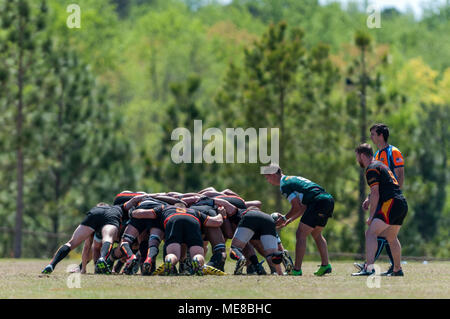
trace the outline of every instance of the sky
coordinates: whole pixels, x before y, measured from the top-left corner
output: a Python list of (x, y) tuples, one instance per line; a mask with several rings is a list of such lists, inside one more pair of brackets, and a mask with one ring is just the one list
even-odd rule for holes
[[(379, 6), (381, 10), (385, 8), (393, 7), (402, 12), (406, 12), (409, 9), (413, 11), (416, 18), (421, 18), (422, 14), (422, 7), (428, 5), (432, 3), (445, 3), (445, 0), (368, 0), (368, 4), (371, 5)], [(351, 1), (354, 2), (363, 3), (366, 1), (360, 0), (361, 1), (343, 0), (319, 0), (319, 4), (325, 4), (331, 2), (340, 2), (345, 5), (347, 3)]]
[[(381, 10), (386, 8), (393, 7), (402, 12), (405, 12), (410, 9), (414, 12), (414, 16), (419, 20), (422, 16), (422, 7), (425, 6), (425, 7), (431, 3), (445, 3), (446, 0), (368, 0), (368, 4), (371, 5), (379, 6)], [(324, 5), (331, 2), (341, 2), (344, 6), (349, 2), (355, 2), (363, 4), (366, 1), (362, 0), (319, 0), (320, 4)], [(219, 0), (220, 3), (227, 4), (233, 0)]]

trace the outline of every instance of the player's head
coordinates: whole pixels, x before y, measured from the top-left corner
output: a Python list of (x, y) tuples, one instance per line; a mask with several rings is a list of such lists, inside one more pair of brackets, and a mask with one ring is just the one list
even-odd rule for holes
[(365, 143), (364, 144), (360, 144), (355, 150), (356, 156), (356, 158), (360, 166), (364, 168), (368, 166), (372, 160), (374, 155), (373, 152), (372, 148), (369, 144)]
[(181, 202), (177, 202), (173, 205), (180, 208), (185, 208), (188, 207), (184, 204), (186, 203)]
[(145, 192), (134, 192), (126, 190), (125, 190), (116, 195), (113, 202), (113, 205), (121, 205), (133, 198), (133, 197), (138, 195), (145, 194)]
[(377, 145), (381, 142), (387, 143), (389, 136), (389, 129), (387, 125), (380, 123), (376, 124), (374, 124), (370, 129), (371, 136), (371, 140)]
[(279, 165), (275, 163), (271, 163), (269, 166), (263, 167), (262, 168), (262, 172), (267, 181), (271, 184), (276, 186), (280, 185), (280, 180), (282, 175), (282, 171)]

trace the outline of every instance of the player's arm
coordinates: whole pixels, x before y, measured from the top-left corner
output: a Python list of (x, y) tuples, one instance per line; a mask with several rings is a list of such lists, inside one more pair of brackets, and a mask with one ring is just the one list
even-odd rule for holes
[(186, 204), (188, 207), (192, 205), (198, 201), (201, 197), (197, 195), (196, 196), (192, 196), (183, 198), (183, 200)]
[(283, 223), (283, 227), (286, 226), (301, 216), (302, 216), (306, 209), (306, 206), (301, 203), (299, 197), (295, 197), (291, 199), (291, 207), (289, 211), (285, 216), (286, 220), (284, 224)]
[(93, 234), (90, 236), (85, 240), (82, 252), (82, 256), (81, 271), (82, 274), (86, 273), (86, 267), (88, 263), (92, 258), (92, 251), (91, 249), (94, 235)]
[(370, 225), (376, 212), (377, 206), (378, 206), (379, 196), (379, 185), (377, 182), (370, 187), (369, 208), (370, 206), (370, 215), (367, 223)]
[(142, 200), (147, 196), (149, 195), (147, 194), (141, 194), (143, 195), (139, 195), (135, 196), (131, 199), (125, 203), (124, 203), (123, 207), (125, 211), (128, 211), (130, 208), (135, 206)]
[(186, 204), (182, 199), (179, 199), (174, 197), (163, 195), (157, 195), (159, 196), (154, 196), (155, 199), (165, 202), (171, 205), (173, 205), (177, 203), (181, 203)]
[(402, 154), (398, 149), (394, 148), (392, 151), (392, 157), (394, 164), (394, 173), (396, 174), (398, 183), (399, 183), (399, 187), (402, 188), (404, 181), (404, 159)]
[(237, 208), (233, 205), (224, 199), (215, 198), (213, 199), (215, 204), (215, 205), (224, 207), (228, 216), (232, 216), (233, 215), (237, 212)]
[(131, 218), (140, 219), (155, 219), (157, 218), (157, 214), (155, 210), (153, 209), (135, 209), (137, 210), (133, 210), (130, 214), (130, 220)]
[(197, 193), (202, 194), (206, 192), (211, 191), (217, 192), (215, 188), (213, 187), (210, 187), (206, 188), (202, 190), (201, 190)]
[(261, 208), (262, 203), (260, 203), (262, 202), (258, 200), (255, 200), (251, 201), (245, 201), (246, 206), (248, 207), (253, 206), (257, 206), (255, 207)]
[(397, 177), (397, 180), (399, 184), (399, 187), (402, 188), (404, 181), (404, 167), (397, 167), (399, 168), (395, 168), (394, 171)]
[(219, 227), (221, 226), (223, 222), (223, 218), (221, 214), (217, 214), (219, 215), (213, 216), (215, 217), (207, 216), (203, 224), (206, 227)]

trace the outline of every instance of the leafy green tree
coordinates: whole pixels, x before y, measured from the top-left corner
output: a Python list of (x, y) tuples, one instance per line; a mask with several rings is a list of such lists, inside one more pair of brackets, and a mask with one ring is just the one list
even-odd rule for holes
[[(1, 42), (1, 52), (3, 63), (3, 92), (4, 108), (15, 104), (15, 110), (6, 112), (6, 116), (13, 116), (13, 121), (15, 128), (12, 136), (14, 140), (9, 144), (15, 151), (16, 195), (16, 213), (14, 237), (14, 257), (19, 258), (22, 252), (22, 233), (24, 209), (24, 197), (26, 166), (26, 159), (31, 146), (29, 137), (31, 130), (26, 124), (33, 109), (36, 105), (35, 97), (37, 92), (37, 86), (40, 80), (39, 75), (42, 75), (42, 51), (40, 47), (42, 43), (42, 31), (45, 27), (45, 18), (47, 11), (46, 1), (42, 1), (38, 3), (25, 0), (17, 0), (0, 2), (1, 10), (2, 34), (4, 38)], [(7, 134), (3, 138), (12, 137)]]

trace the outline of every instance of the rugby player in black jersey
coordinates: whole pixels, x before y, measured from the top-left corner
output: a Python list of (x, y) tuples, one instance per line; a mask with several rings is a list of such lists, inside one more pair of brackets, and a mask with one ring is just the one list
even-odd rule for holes
[(106, 273), (110, 272), (106, 262), (106, 260), (111, 253), (113, 240), (117, 235), (123, 218), (126, 214), (126, 209), (122, 206), (117, 205), (113, 206), (103, 203), (99, 203), (88, 212), (86, 217), (76, 229), (73, 234), (70, 240), (59, 248), (51, 262), (43, 269), (42, 273), (47, 274), (52, 273), (57, 264), (69, 254), (71, 250), (75, 249), (77, 247), (96, 232), (102, 234), (102, 245), (100, 253), (100, 257), (97, 261), (96, 268)]
[[(217, 192), (213, 187), (202, 191), (202, 195), (191, 196), (182, 198), (191, 206), (209, 206), (214, 208), (220, 206), (224, 207), (227, 216), (234, 215), (238, 209), (247, 209), (247, 202), (235, 193), (227, 189), (223, 192)], [(221, 228), (221, 233), (217, 230), (210, 230), (208, 236), (213, 248), (213, 253), (208, 264), (223, 271), (226, 258), (225, 239), (232, 239), (234, 231), (233, 225), (225, 218)], [(248, 258), (249, 262), (247, 269), (247, 274), (255, 273), (262, 275), (266, 274), (263, 266), (259, 262), (254, 249), (252, 245), (249, 242), (244, 251), (245, 256)], [(261, 205), (261, 201), (253, 201), (250, 203), (254, 203), (257, 205)]]
[(406, 200), (403, 195), (398, 182), (391, 170), (383, 163), (374, 159), (372, 147), (368, 144), (361, 144), (355, 150), (357, 160), (361, 167), (365, 168), (366, 179), (370, 189), (369, 203), (370, 215), (367, 221), (369, 227), (366, 233), (366, 267), (360, 272), (352, 275), (369, 275), (374, 272), (373, 268), (377, 247), (377, 237), (380, 236), (386, 238), (390, 246), (394, 262), (393, 272), (387, 276), (403, 276), (403, 272), (401, 266), (401, 246), (397, 236), (404, 219), (407, 214), (408, 206)]
[(175, 266), (179, 261), (181, 254), (181, 245), (186, 243), (192, 260), (193, 274), (202, 275), (205, 262), (204, 257), (203, 241), (201, 231), (201, 227), (220, 227), (223, 221), (223, 215), (225, 211), (221, 210), (222, 213), (212, 217), (196, 209), (188, 208), (182, 203), (178, 203), (174, 205), (163, 205), (150, 209), (137, 209), (131, 212), (131, 218), (140, 219), (153, 219), (160, 218), (164, 228), (165, 236), (166, 255), (164, 261), (164, 275), (170, 275), (175, 273)]
[(282, 252), (278, 250), (278, 244), (275, 220), (270, 216), (260, 211), (258, 207), (252, 206), (246, 209), (241, 209), (229, 218), (238, 225), (233, 237), (230, 250), (230, 256), (232, 259), (237, 261), (234, 274), (239, 275), (241, 274), (247, 258), (244, 257), (243, 250), (250, 240), (260, 240), (261, 243), (264, 250), (264, 255), (269, 265), (275, 268), (277, 274), (282, 275), (280, 264), (282, 261)]
[[(144, 241), (148, 241), (148, 245), (143, 246), (148, 247), (148, 251), (141, 251), (142, 262), (141, 269), (142, 275), (150, 275), (155, 268), (155, 261), (156, 257), (159, 252), (159, 247), (161, 240), (164, 236), (163, 228), (160, 224), (159, 220), (149, 219), (142, 219), (138, 220), (130, 217), (130, 220), (124, 231), (119, 247), (110, 255), (108, 262), (109, 264), (113, 263), (115, 259), (126, 257), (126, 261), (123, 273), (130, 275), (134, 274), (134, 270), (139, 262), (138, 258), (133, 251), (132, 246), (137, 240), (140, 248)], [(148, 194), (137, 196), (133, 196), (134, 194), (119, 194), (116, 198), (120, 197), (128, 201), (124, 204), (127, 209), (133, 210), (135, 207), (139, 209), (151, 209), (158, 206), (176, 203), (183, 201), (159, 194)], [(148, 234), (148, 237), (143, 235)]]

